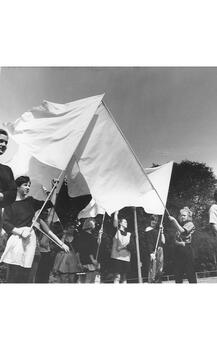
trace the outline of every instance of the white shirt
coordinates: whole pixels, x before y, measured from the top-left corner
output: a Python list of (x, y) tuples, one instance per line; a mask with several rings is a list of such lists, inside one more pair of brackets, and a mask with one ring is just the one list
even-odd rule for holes
[[(113, 239), (113, 243), (111, 255), (111, 258), (120, 260), (130, 262), (131, 254), (129, 250), (125, 249), (124, 248), (130, 243), (130, 239), (131, 233), (129, 232), (128, 231), (126, 235), (121, 234), (120, 230), (117, 230), (116, 234)], [(118, 250), (118, 248), (122, 248), (120, 247), (124, 247), (120, 250)]]
[(209, 212), (209, 223), (217, 224), (217, 204), (214, 204), (210, 207)]

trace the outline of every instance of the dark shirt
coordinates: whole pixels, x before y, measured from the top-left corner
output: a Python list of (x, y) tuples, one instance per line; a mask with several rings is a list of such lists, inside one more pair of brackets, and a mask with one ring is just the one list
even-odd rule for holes
[(2, 192), (4, 196), (3, 200), (0, 201), (0, 208), (4, 208), (4, 207), (9, 205), (15, 201), (16, 197), (17, 189), (13, 174), (11, 168), (5, 165), (1, 164), (0, 165), (0, 192)]
[[(15, 201), (15, 202), (5, 208), (3, 216), (3, 227), (8, 234), (10, 234), (14, 227), (18, 227), (17, 228), (25, 226), (31, 227), (32, 221), (36, 211), (40, 209), (44, 203), (44, 201), (40, 201), (30, 196), (22, 200)], [(52, 204), (49, 200), (45, 207), (48, 208), (52, 206)]]
[(189, 221), (182, 225), (184, 232), (182, 233), (176, 232), (175, 241), (176, 246), (178, 242), (184, 242), (188, 244), (191, 244), (192, 239), (192, 235), (193, 235), (195, 231), (195, 227), (193, 223), (194, 222)]
[[(148, 254), (154, 253), (157, 241), (159, 231), (157, 230), (159, 229), (151, 229), (148, 231), (146, 231), (147, 239), (147, 246)], [(159, 238), (158, 246), (159, 246), (163, 245), (161, 243), (161, 238)]]
[(90, 258), (90, 255), (96, 256), (97, 248), (97, 241), (95, 237), (91, 234), (85, 231), (81, 231), (80, 236), (77, 243), (77, 249), (79, 253), (80, 257), (81, 264), (85, 265), (88, 264), (92, 264), (92, 262)]

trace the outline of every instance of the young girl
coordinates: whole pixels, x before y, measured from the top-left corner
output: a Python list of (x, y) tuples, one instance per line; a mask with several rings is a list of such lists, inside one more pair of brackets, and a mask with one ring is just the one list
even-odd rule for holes
[(67, 253), (60, 251), (57, 255), (55, 261), (53, 270), (55, 274), (57, 274), (61, 283), (75, 283), (77, 278), (76, 273), (81, 272), (81, 265), (77, 251), (76, 245), (74, 243), (74, 234), (75, 230), (74, 226), (69, 226), (64, 232), (62, 239), (62, 242), (66, 245), (67, 245), (69, 249), (69, 253)]
[[(7, 244), (0, 261), (8, 264), (7, 283), (28, 283), (36, 248), (36, 237), (34, 229), (30, 229), (35, 212), (41, 208), (44, 202), (35, 199), (31, 196), (27, 197), (31, 184), (28, 176), (20, 176), (15, 180), (17, 187), (17, 194), (16, 201), (4, 209), (3, 226), (9, 237)], [(40, 219), (40, 223), (44, 231), (50, 236), (56, 240), (56, 242), (61, 244), (62, 248), (66, 251), (68, 251), (68, 247), (56, 237), (44, 222)], [(53, 203), (47, 203), (48, 208)]]
[(127, 228), (128, 224), (126, 219), (124, 218), (118, 220), (118, 210), (114, 215), (114, 220), (113, 224), (114, 226), (117, 230), (113, 240), (112, 250), (111, 255), (113, 267), (114, 277), (114, 283), (127, 283), (127, 273), (129, 272), (130, 266), (131, 254), (129, 248), (131, 240), (131, 233), (127, 231)]

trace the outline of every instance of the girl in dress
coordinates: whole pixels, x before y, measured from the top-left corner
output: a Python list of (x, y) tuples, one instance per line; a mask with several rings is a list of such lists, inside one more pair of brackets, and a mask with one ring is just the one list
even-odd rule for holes
[(53, 270), (54, 272), (59, 278), (60, 283), (76, 283), (77, 279), (77, 273), (81, 272), (81, 265), (77, 251), (77, 249), (74, 238), (75, 229), (74, 226), (69, 226), (64, 232), (62, 239), (62, 242), (66, 245), (67, 245), (69, 249), (69, 253), (66, 253), (62, 251), (59, 252), (56, 257)]

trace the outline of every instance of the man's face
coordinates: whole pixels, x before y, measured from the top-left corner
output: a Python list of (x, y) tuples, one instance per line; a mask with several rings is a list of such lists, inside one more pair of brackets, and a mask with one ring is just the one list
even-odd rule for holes
[(5, 134), (0, 134), (0, 155), (4, 154), (5, 150), (6, 152), (8, 141), (8, 136), (4, 135)]

